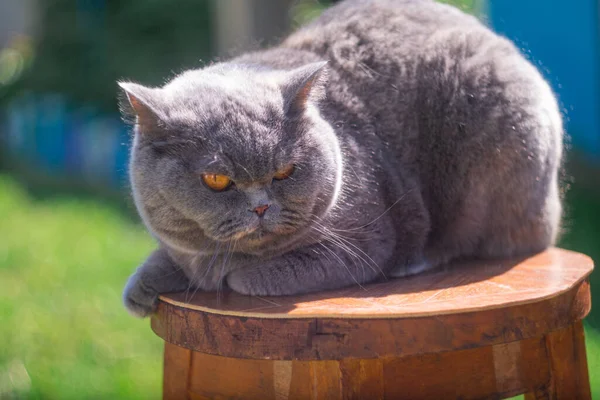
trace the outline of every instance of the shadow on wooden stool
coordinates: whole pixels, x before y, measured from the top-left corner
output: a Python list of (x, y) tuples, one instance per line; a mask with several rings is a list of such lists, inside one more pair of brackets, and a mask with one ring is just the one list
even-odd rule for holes
[(152, 318), (152, 330), (165, 340), (164, 399), (460, 399), (502, 398), (526, 393), (526, 399), (591, 399), (582, 321), (591, 308), (588, 277), (594, 267), (591, 259), (584, 255), (560, 249), (551, 249), (527, 259), (459, 263), (429, 274), (341, 290), (287, 297), (252, 297), (231, 293), (198, 293), (188, 300), (183, 293), (162, 296), (157, 313)]

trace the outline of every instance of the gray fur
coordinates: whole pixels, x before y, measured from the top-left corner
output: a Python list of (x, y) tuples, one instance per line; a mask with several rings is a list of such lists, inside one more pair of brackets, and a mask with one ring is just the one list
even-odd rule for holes
[[(495, 258), (530, 254), (541, 250), (555, 242), (561, 213), (557, 173), (561, 159), (563, 130), (560, 113), (551, 89), (538, 72), (509, 41), (494, 34), (475, 19), (454, 8), (426, 0), (347, 0), (334, 7), (272, 49), (252, 53), (199, 70), (187, 71), (158, 89), (122, 82), (124, 91), (139, 103), (123, 105), (138, 114), (130, 171), (135, 202), (145, 223), (160, 246), (130, 279), (124, 294), (126, 306), (135, 315), (144, 316), (153, 311), (158, 293), (183, 290), (218, 290), (224, 282), (238, 292), (255, 295), (282, 295), (337, 288), (387, 277), (415, 274), (461, 257)], [(208, 172), (229, 175), (236, 184), (227, 191), (215, 193), (203, 184), (199, 174)], [(292, 161), (297, 166), (293, 175), (283, 181), (272, 180), (273, 173)], [(251, 210), (262, 204), (271, 204), (262, 219)]]

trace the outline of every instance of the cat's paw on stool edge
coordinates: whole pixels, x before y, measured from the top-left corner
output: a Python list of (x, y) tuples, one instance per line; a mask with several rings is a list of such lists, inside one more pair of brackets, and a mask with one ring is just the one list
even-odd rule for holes
[(133, 316), (140, 318), (144, 318), (155, 312), (158, 304), (158, 293), (154, 290), (146, 286), (139, 278), (138, 274), (136, 273), (129, 278), (123, 293), (123, 302), (128, 312)]

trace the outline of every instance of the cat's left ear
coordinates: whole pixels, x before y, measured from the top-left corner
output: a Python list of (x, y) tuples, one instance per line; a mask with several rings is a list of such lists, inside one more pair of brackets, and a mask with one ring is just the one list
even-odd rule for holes
[(293, 70), (286, 74), (285, 79), (282, 85), (282, 91), (286, 113), (290, 116), (296, 116), (304, 112), (309, 102), (315, 102), (325, 97), (326, 69), (327, 61), (308, 64)]
[(153, 131), (158, 127), (159, 119), (154, 102), (155, 93), (156, 89), (149, 88), (135, 83), (127, 82), (117, 82), (122, 91), (120, 98), (120, 107), (123, 119), (127, 122), (132, 124), (136, 124), (145, 132), (149, 132)]

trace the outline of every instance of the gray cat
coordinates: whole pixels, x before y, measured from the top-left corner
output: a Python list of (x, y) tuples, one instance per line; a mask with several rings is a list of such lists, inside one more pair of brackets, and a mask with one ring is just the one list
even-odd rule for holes
[(427, 0), (349, 0), (336, 5), (271, 49), (255, 52), (201, 69), (183, 72), (160, 89), (123, 82), (125, 115), (135, 118), (135, 133), (130, 170), (134, 199), (143, 220), (159, 245), (129, 280), (124, 293), (125, 306), (136, 316), (146, 316), (154, 310), (159, 292), (219, 290), (224, 283), (237, 292), (252, 295), (284, 295), (330, 289), (419, 273), (460, 257), (493, 258), (525, 255), (540, 251), (555, 242), (561, 213), (557, 173), (561, 161), (563, 128), (557, 103), (548, 84), (511, 42), (492, 33), (476, 19), (452, 7)]

